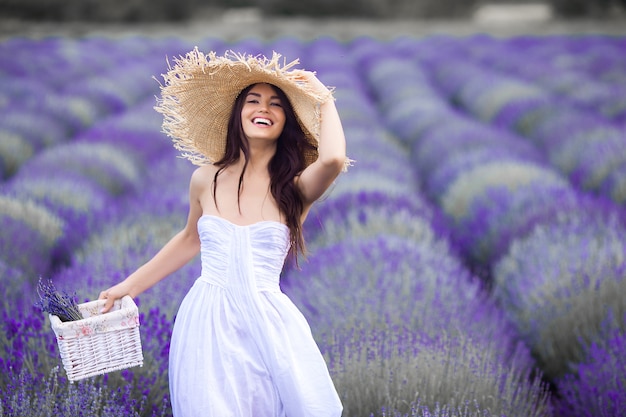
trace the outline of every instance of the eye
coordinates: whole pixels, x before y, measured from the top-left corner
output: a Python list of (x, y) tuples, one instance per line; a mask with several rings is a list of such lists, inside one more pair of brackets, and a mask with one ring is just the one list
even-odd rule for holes
[(272, 102), (271, 105), (273, 106), (282, 107), (282, 103), (280, 102)]

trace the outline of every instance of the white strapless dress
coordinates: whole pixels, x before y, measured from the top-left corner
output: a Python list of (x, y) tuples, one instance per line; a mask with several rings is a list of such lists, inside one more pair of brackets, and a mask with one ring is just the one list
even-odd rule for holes
[(286, 225), (271, 220), (244, 226), (236, 225), (218, 216), (203, 215), (197, 224), (201, 243), (202, 273), (183, 300), (176, 318), (171, 341), (169, 371), (171, 397), (174, 417), (340, 417), (342, 406), (329, 374), (325, 361), (312, 337), (310, 328), (303, 315), (279, 287), (279, 278), (289, 247), (289, 231)]

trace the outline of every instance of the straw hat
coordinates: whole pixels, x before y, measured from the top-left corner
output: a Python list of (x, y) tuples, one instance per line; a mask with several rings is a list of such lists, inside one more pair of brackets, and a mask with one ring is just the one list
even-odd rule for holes
[[(322, 95), (304, 81), (298, 70), (291, 70), (299, 61), (295, 60), (288, 64), (279, 62), (281, 55), (275, 52), (271, 59), (261, 56), (244, 55), (229, 51), (223, 56), (216, 56), (215, 51), (205, 55), (196, 48), (182, 57), (176, 58), (173, 67), (169, 66), (167, 73), (162, 75), (165, 82), (161, 87), (161, 97), (157, 102), (156, 110), (164, 115), (163, 131), (172, 138), (175, 148), (181, 151), (183, 157), (198, 165), (210, 164), (222, 158), (225, 153), (227, 127), (233, 104), (241, 91), (248, 86), (259, 82), (272, 84), (283, 90), (289, 99), (308, 141), (317, 148), (319, 141), (320, 119), (320, 105), (333, 97), (330, 89)], [(317, 159), (317, 150), (305, 156), (308, 165)]]

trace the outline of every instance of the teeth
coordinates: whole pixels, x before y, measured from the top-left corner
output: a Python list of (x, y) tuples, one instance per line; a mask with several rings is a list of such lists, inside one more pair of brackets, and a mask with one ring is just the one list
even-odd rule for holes
[(253, 121), (254, 124), (260, 124), (270, 126), (272, 125), (272, 123), (269, 119), (261, 118), (255, 118)]

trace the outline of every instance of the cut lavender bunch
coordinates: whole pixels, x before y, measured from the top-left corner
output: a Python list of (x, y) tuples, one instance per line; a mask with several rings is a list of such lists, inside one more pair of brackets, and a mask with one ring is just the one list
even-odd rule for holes
[(34, 305), (42, 311), (59, 317), (62, 322), (81, 320), (83, 317), (79, 309), (76, 299), (76, 295), (72, 296), (62, 291), (57, 290), (52, 281), (40, 278), (38, 283), (37, 290), (40, 299)]

